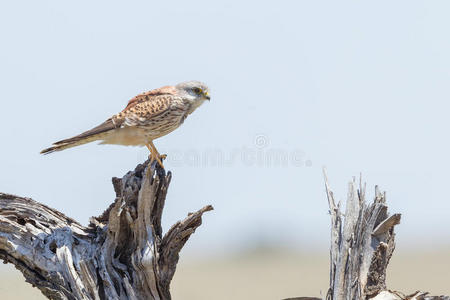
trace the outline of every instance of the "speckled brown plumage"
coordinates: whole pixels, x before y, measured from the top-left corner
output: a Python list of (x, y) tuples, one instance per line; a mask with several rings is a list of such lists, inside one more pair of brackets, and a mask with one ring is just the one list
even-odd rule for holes
[(180, 126), (188, 116), (206, 100), (210, 100), (208, 87), (203, 83), (196, 81), (189, 81), (173, 86), (167, 86), (140, 94), (130, 100), (124, 110), (113, 116), (98, 126), (71, 138), (55, 142), (52, 147), (42, 150), (41, 153), (46, 154), (80, 145), (94, 141), (100, 141), (101, 144), (115, 144), (131, 146), (148, 146), (153, 156), (153, 150), (157, 152), (153, 145), (152, 141), (171, 132)]

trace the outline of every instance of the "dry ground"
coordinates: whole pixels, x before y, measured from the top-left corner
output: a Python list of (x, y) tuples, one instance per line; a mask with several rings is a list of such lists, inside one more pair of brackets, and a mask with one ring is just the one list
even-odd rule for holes
[[(174, 300), (239, 300), (243, 299), (274, 300), (296, 296), (320, 296), (325, 294), (328, 281), (328, 258), (326, 253), (297, 254), (271, 251), (272, 252), (249, 253), (227, 258), (217, 259), (211, 259), (204, 261), (183, 259), (183, 255), (172, 285), (172, 292)], [(409, 293), (418, 289), (429, 291), (436, 295), (443, 294), (450, 295), (450, 249), (443, 249), (432, 252), (403, 253), (396, 251), (390, 265), (388, 276), (388, 284), (389, 288)], [(0, 267), (0, 299), (4, 300), (13, 299), (45, 299), (38, 290), (25, 283), (21, 274), (8, 265)]]

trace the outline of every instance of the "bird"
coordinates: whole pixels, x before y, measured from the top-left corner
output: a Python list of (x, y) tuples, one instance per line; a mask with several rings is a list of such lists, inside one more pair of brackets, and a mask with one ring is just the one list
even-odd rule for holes
[(102, 144), (112, 144), (130, 146), (146, 146), (150, 152), (150, 162), (156, 161), (164, 169), (162, 161), (166, 156), (160, 155), (153, 142), (156, 139), (166, 135), (178, 128), (184, 122), (186, 118), (206, 101), (210, 101), (209, 89), (207, 85), (199, 81), (187, 81), (171, 86), (165, 86), (139, 94), (130, 100), (125, 108), (99, 125), (91, 129), (73, 137), (56, 142), (52, 146), (41, 151), (40, 154), (48, 154), (92, 142), (98, 141)]

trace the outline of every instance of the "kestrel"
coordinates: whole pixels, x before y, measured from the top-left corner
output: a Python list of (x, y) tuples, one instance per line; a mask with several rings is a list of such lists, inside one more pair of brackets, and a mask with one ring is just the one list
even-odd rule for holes
[(47, 154), (95, 141), (100, 141), (100, 144), (114, 144), (130, 146), (145, 146), (149, 149), (151, 162), (155, 160), (163, 167), (161, 157), (153, 143), (153, 140), (168, 134), (180, 126), (188, 116), (206, 100), (210, 101), (209, 89), (205, 84), (197, 81), (189, 81), (172, 86), (166, 86), (143, 93), (131, 99), (123, 110), (96, 127), (71, 138), (55, 142), (52, 147), (42, 150), (40, 154)]

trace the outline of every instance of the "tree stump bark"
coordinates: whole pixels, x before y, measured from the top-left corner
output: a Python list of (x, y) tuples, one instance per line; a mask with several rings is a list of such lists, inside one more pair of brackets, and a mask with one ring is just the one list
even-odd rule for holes
[(366, 204), (365, 197), (365, 186), (360, 181), (358, 190), (355, 180), (349, 183), (349, 187), (344, 219), (340, 210), (340, 203), (336, 204), (333, 193), (330, 188), (325, 173), (325, 184), (331, 218), (330, 280), (330, 287), (327, 294), (327, 300), (364, 299), (374, 297), (386, 288), (386, 270), (390, 259), (395, 248), (395, 241), (394, 226), (400, 223), (401, 214), (394, 214), (389, 217), (385, 193), (381, 193), (375, 186), (375, 200), (370, 204)]
[(28, 282), (40, 289), (43, 294), (50, 299), (171, 299), (169, 286), (174, 274), (179, 257), (179, 252), (190, 236), (201, 223), (203, 213), (214, 208), (206, 206), (173, 225), (165, 235), (162, 234), (161, 219), (167, 191), (171, 178), (171, 172), (166, 175), (164, 170), (152, 163), (151, 168), (147, 162), (137, 166), (135, 170), (129, 172), (122, 178), (112, 178), (117, 198), (101, 216), (91, 218), (89, 226), (85, 227), (61, 213), (45, 205), (31, 199), (0, 193), (0, 258), (15, 265), (23, 274)]
[[(388, 290), (386, 284), (386, 271), (391, 257), (395, 248), (395, 238), (394, 227), (400, 223), (401, 215), (397, 214), (389, 215), (386, 200), (386, 194), (380, 192), (379, 188), (375, 186), (375, 197), (372, 203), (365, 203), (366, 185), (359, 181), (359, 187), (354, 178), (349, 184), (346, 205), (344, 215), (341, 211), (340, 203), (336, 203), (333, 193), (328, 183), (328, 179), (324, 169), (325, 184), (331, 219), (330, 277), (330, 285), (325, 300), (364, 300), (368, 299), (379, 300), (450, 300), (449, 296), (430, 296), (425, 292), (418, 291), (408, 295), (395, 291)], [(320, 300), (320, 298), (308, 297), (298, 297), (284, 300)]]

